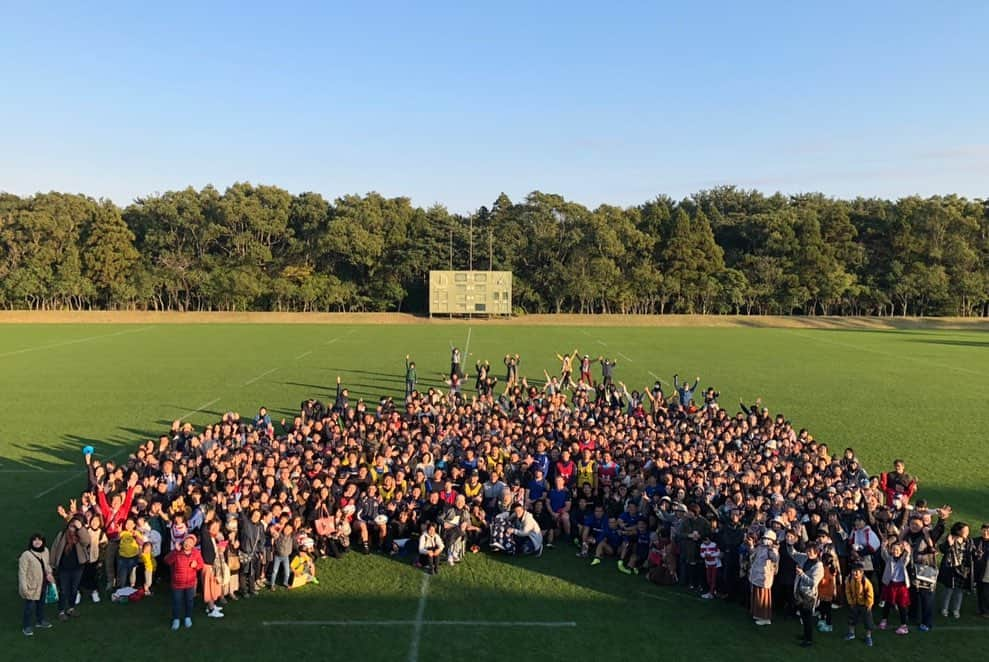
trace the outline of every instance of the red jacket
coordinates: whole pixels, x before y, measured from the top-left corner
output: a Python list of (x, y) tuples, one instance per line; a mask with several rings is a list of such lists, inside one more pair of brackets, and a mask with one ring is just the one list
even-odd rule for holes
[(102, 489), (97, 491), (97, 497), (104, 528), (110, 540), (116, 540), (119, 536), (120, 530), (130, 511), (134, 493), (134, 487), (128, 487), (124, 500), (120, 508), (113, 512)]
[(172, 568), (172, 588), (179, 589), (195, 588), (197, 585), (198, 573), (206, 566), (199, 550), (194, 548), (191, 552), (187, 553), (181, 550), (175, 550), (166, 555), (164, 563)]

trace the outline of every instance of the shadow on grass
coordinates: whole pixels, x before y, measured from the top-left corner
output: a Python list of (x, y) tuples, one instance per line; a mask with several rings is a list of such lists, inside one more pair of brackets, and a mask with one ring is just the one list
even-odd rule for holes
[(913, 339), (908, 342), (924, 343), (928, 344), (949, 346), (968, 347), (989, 347), (989, 341), (973, 341), (961, 340), (939, 339), (930, 338), (928, 339)]

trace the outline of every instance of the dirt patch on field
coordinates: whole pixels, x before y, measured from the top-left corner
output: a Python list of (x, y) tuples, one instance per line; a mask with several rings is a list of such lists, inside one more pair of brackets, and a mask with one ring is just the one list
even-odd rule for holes
[(898, 318), (742, 316), (669, 315), (657, 316), (591, 315), (528, 315), (511, 318), (486, 318), (454, 319), (397, 313), (285, 313), (263, 312), (186, 312), (116, 311), (0, 311), (0, 323), (16, 324), (33, 323), (58, 324), (206, 324), (214, 323), (235, 324), (399, 324), (559, 326), (773, 328), (856, 330), (861, 329), (920, 329), (989, 331), (989, 318)]

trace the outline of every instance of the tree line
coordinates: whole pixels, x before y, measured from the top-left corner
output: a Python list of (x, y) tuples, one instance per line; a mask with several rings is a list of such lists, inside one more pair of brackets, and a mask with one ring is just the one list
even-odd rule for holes
[(221, 192), (212, 186), (141, 197), (125, 208), (86, 196), (53, 192), (24, 197), (0, 193), (0, 307), (11, 309), (269, 310), (274, 311), (382, 311), (427, 312), (428, 271), (432, 269), (467, 268), (472, 246), (474, 268), (513, 271), (515, 310), (532, 313), (895, 315), (989, 316), (989, 202), (954, 196), (840, 200), (820, 194), (770, 195), (729, 186), (702, 191), (677, 202), (664, 195), (634, 207), (602, 205), (593, 210), (557, 195), (535, 191), (516, 203), (504, 194), (472, 214), (452, 214), (444, 206), (416, 207), (409, 198), (351, 194), (330, 202), (315, 192), (293, 195), (279, 187), (238, 183)]

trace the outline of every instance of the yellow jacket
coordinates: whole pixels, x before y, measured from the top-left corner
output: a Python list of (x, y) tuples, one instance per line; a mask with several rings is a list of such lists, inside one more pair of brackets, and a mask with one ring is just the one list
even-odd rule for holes
[(874, 601), (874, 590), (871, 581), (864, 577), (860, 581), (851, 576), (847, 580), (845, 587), (846, 598), (850, 606), (862, 606), (870, 610), (873, 605)]

